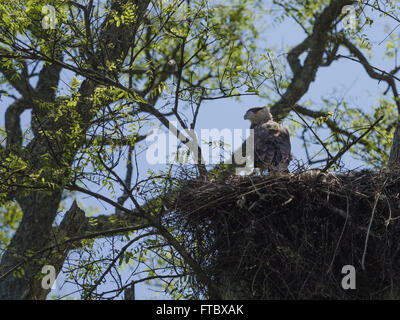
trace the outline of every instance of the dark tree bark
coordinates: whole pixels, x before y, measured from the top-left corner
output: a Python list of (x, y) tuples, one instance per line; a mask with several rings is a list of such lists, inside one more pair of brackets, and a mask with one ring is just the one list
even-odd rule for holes
[[(2, 270), (7, 270), (21, 263), (21, 259), (29, 259), (29, 251), (35, 252), (41, 250), (52, 242), (51, 236), (52, 224), (56, 215), (61, 197), (61, 192), (59, 191), (49, 195), (39, 192), (35, 192), (17, 200), (23, 210), (23, 216), (17, 231), (13, 238), (7, 250), (4, 254), (1, 262)], [(35, 280), (34, 276), (41, 271), (42, 264), (36, 263), (36, 259), (32, 259), (28, 264), (24, 265), (24, 274), (20, 277), (16, 277), (11, 274), (0, 282), (0, 299), (32, 299), (43, 298), (40, 288), (39, 280)], [(36, 257), (41, 261), (44, 257)]]

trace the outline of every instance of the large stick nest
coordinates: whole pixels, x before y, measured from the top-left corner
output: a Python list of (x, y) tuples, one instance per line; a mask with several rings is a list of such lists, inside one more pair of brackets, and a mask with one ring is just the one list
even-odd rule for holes
[[(211, 180), (207, 181), (201, 180), (192, 181), (184, 187), (176, 198), (174, 214), (168, 218), (181, 229), (188, 248), (207, 274), (222, 291), (226, 298), (237, 299), (343, 299), (400, 298), (400, 223), (399, 172), (382, 171), (377, 172), (367, 171), (330, 174), (314, 171), (292, 174), (268, 174), (264, 176), (232, 177), (223, 181)], [(356, 271), (356, 289), (343, 290), (342, 279), (348, 274), (341, 271), (345, 265), (353, 265)]]

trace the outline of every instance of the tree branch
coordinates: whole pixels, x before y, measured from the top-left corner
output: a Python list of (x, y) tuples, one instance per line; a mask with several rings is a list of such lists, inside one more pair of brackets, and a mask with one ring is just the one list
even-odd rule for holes
[[(343, 6), (352, 4), (356, 1), (342, 0), (337, 0), (329, 2), (329, 4), (316, 19), (314, 25), (312, 34), (305, 39), (302, 43), (292, 49), (288, 55), (288, 61), (292, 69), (293, 77), (291, 82), (286, 91), (282, 96), (280, 100), (271, 107), (271, 112), (276, 120), (280, 120), (284, 118), (295, 104), (307, 91), (311, 83), (314, 79), (319, 66), (323, 63), (323, 57), (330, 35), (331, 30), (335, 20), (340, 16)], [(298, 57), (307, 50), (308, 53), (303, 65), (300, 64)]]

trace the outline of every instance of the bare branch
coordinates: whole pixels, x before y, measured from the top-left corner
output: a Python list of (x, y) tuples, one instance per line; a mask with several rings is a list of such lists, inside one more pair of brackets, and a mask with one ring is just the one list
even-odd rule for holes
[[(281, 120), (291, 111), (291, 107), (306, 93), (311, 83), (314, 79), (319, 66), (323, 63), (323, 56), (330, 37), (331, 29), (336, 19), (340, 16), (343, 6), (352, 4), (356, 1), (342, 0), (330, 1), (330, 3), (316, 19), (314, 25), (312, 34), (306, 38), (303, 42), (298, 45), (291, 50), (288, 55), (288, 61), (292, 69), (293, 77), (291, 82), (286, 91), (282, 96), (280, 100), (271, 107), (271, 112), (276, 120)], [(308, 53), (303, 65), (300, 64), (298, 57), (307, 50)]]
[(362, 135), (355, 140), (350, 143), (349, 143), (336, 154), (328, 163), (322, 171), (324, 172), (328, 170), (336, 161), (354, 145), (369, 133), (383, 118), (383, 116), (382, 116), (378, 118)]

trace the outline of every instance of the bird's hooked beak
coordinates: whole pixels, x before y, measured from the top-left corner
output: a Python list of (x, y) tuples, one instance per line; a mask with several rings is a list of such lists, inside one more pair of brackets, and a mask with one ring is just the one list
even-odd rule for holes
[(254, 117), (254, 113), (251, 111), (247, 111), (245, 115), (244, 116), (244, 120), (250, 120)]

